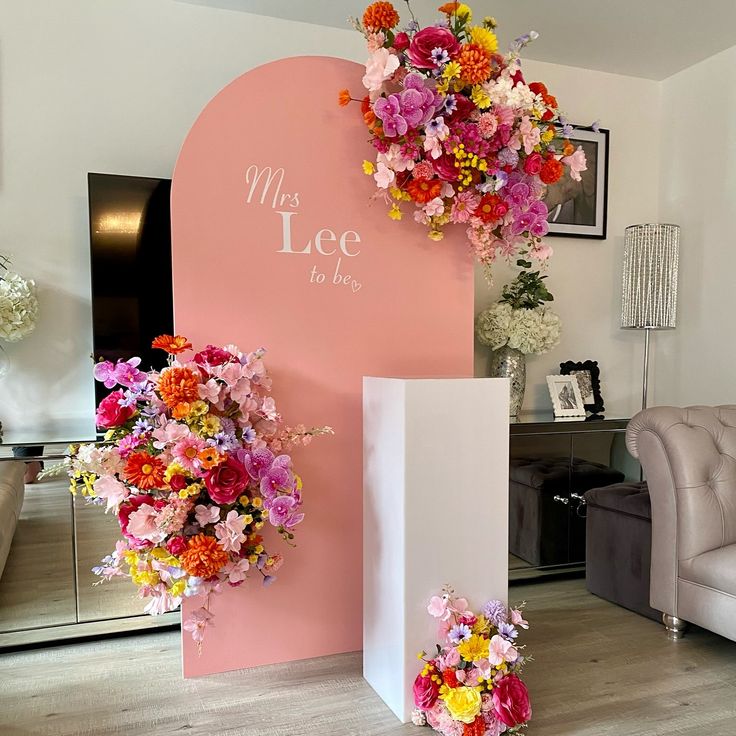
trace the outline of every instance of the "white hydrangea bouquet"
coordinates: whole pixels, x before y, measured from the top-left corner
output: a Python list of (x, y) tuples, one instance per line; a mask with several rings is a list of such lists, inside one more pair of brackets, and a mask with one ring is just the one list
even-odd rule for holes
[(4, 275), (0, 275), (0, 339), (10, 342), (20, 341), (35, 329), (38, 315), (38, 303), (35, 282), (24, 278), (17, 274), (7, 270), (8, 258), (3, 258), (0, 267), (6, 269)]
[[(507, 346), (524, 354), (544, 354), (560, 343), (561, 321), (558, 315), (545, 305), (545, 301), (552, 301), (553, 297), (542, 281), (547, 277), (535, 272), (523, 270), (512, 283), (503, 287), (502, 300), (477, 315), (475, 329), (478, 341), (494, 350)], [(528, 261), (520, 260), (516, 263), (523, 268), (528, 268), (532, 265)]]

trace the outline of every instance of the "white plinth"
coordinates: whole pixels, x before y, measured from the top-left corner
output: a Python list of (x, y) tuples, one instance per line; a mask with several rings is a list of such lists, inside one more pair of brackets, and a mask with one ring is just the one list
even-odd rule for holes
[(418, 651), (432, 651), (437, 640), (437, 622), (427, 614), (427, 601), (447, 583), (475, 609), (491, 598), (508, 599), (508, 549), (509, 385), (507, 379), (398, 379), (365, 377), (364, 382), (364, 677), (402, 722), (409, 722), (414, 705), (411, 686), (419, 670)]

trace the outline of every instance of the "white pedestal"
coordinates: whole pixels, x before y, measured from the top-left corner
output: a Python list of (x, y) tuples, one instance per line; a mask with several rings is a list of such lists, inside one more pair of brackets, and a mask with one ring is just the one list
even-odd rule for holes
[(475, 609), (491, 598), (508, 599), (508, 491), (509, 385), (507, 379), (401, 379), (365, 377), (363, 385), (364, 431), (364, 656), (363, 673), (366, 680), (403, 723), (409, 721), (414, 706), (411, 685), (419, 670), (418, 651), (432, 651), (437, 640), (437, 621), (426, 612), (429, 599), (448, 584)]

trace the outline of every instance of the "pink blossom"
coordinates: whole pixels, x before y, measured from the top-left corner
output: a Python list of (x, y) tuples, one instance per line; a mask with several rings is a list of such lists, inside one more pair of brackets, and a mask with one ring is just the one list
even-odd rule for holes
[(197, 473), (200, 469), (201, 463), (198, 457), (198, 453), (205, 449), (207, 445), (203, 440), (188, 432), (188, 435), (174, 444), (172, 451), (172, 456), (177, 463), (190, 472)]
[(239, 515), (235, 509), (229, 511), (224, 521), (222, 521), (215, 526), (215, 533), (219, 543), (223, 550), (231, 552), (238, 552), (246, 538), (244, 533), (245, 525), (245, 516)]
[(498, 127), (498, 119), (493, 113), (482, 113), (478, 121), (478, 128), (482, 137), (487, 139), (492, 137), (495, 133)]
[(178, 422), (169, 420), (161, 419), (164, 423), (155, 429), (152, 434), (154, 439), (153, 446), (158, 449), (163, 449), (168, 445), (175, 443), (192, 434), (187, 426)]
[(151, 615), (161, 615), (177, 608), (181, 602), (181, 597), (174, 597), (168, 591), (165, 585), (161, 584), (155, 587), (155, 591), (151, 595), (151, 599), (144, 609), (144, 612)]
[(516, 626), (526, 629), (530, 628), (528, 622), (524, 620), (522, 612), (518, 609), (511, 609), (510, 614), (511, 619), (511, 623)]
[(563, 164), (567, 165), (570, 169), (570, 175), (574, 180), (579, 181), (581, 180), (580, 172), (587, 170), (587, 163), (585, 154), (581, 146), (578, 146), (577, 150), (572, 154), (561, 159)]
[(186, 621), (181, 625), (185, 630), (191, 632), (192, 637), (195, 642), (201, 643), (204, 637), (204, 631), (206, 627), (212, 619), (212, 615), (205, 607), (200, 607), (192, 612)]
[(211, 404), (215, 404), (218, 402), (220, 394), (220, 386), (215, 379), (211, 378), (205, 383), (197, 385), (200, 399), (210, 402)]
[(546, 261), (553, 255), (553, 251), (552, 247), (538, 240), (531, 248), (529, 254), (538, 261)]
[(266, 419), (273, 421), (277, 420), (279, 416), (276, 407), (275, 401), (272, 397), (267, 397), (262, 401), (261, 411)]
[(252, 392), (252, 389), (250, 380), (242, 376), (231, 388), (230, 397), (242, 407), (246, 405), (248, 398)]
[(97, 479), (94, 484), (94, 490), (97, 497), (107, 500), (106, 512), (112, 509), (117, 512), (120, 503), (130, 495), (129, 489), (122, 483), (111, 475), (105, 475)]
[(431, 200), (425, 204), (424, 209), (425, 212), (429, 217), (442, 215), (444, 212), (444, 202), (440, 197), (436, 197)]
[(449, 609), (449, 596), (432, 596), (426, 610), (431, 616), (445, 620), (449, 619), (451, 613)]
[(198, 524), (203, 527), (209, 524), (213, 524), (220, 521), (220, 511), (219, 507), (213, 506), (206, 506), (202, 504), (198, 504), (195, 508), (195, 517)]
[(415, 164), (413, 171), (413, 176), (415, 179), (424, 180), (433, 178), (435, 173), (432, 165), (429, 161), (423, 160)]
[(235, 561), (230, 561), (222, 568), (221, 573), (226, 575), (228, 582), (232, 585), (241, 583), (247, 578), (246, 574), (249, 569), (250, 565), (247, 559), (242, 558)]
[(371, 55), (366, 64), (366, 72), (362, 79), (364, 86), (371, 92), (375, 92), (379, 90), (384, 82), (391, 77), (398, 68), (400, 63), (398, 56), (391, 54), (388, 49), (382, 48), (378, 48)]
[(450, 218), (452, 223), (465, 223), (469, 221), (473, 213), (480, 203), (480, 196), (470, 190), (466, 190), (457, 194), (452, 207)]
[(374, 179), (378, 187), (382, 189), (387, 189), (394, 181), (395, 177), (395, 173), (382, 162), (378, 162), (376, 171), (374, 174)]
[(456, 647), (450, 647), (445, 649), (443, 654), (438, 658), (438, 665), (441, 670), (457, 667), (461, 661), (461, 657)]
[(489, 662), (496, 667), (504, 662), (514, 662), (518, 657), (518, 652), (509, 641), (498, 635), (494, 635), (490, 641)]
[(368, 34), (367, 39), (367, 48), (369, 52), (373, 53), (379, 49), (382, 48), (386, 40), (386, 35), (382, 32)]
[(128, 516), (127, 532), (138, 539), (157, 543), (162, 542), (166, 535), (156, 524), (158, 512), (154, 507), (144, 502), (138, 509), (134, 511)]
[(509, 126), (513, 125), (515, 118), (515, 114), (512, 108), (505, 106), (494, 106), (493, 111), (497, 119), (499, 125), (504, 125)]
[(540, 141), (540, 131), (538, 127), (533, 125), (529, 117), (524, 115), (517, 131), (510, 140), (508, 146), (518, 151), (522, 144), (527, 155), (531, 154), (534, 150), (535, 146), (539, 145)]

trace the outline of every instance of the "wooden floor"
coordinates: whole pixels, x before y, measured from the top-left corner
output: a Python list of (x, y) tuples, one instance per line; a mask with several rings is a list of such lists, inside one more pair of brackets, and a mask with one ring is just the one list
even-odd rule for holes
[[(158, 736), (180, 734), (211, 736), (383, 736), (431, 733), (397, 721), (361, 677), (361, 658), (359, 652), (184, 681), (180, 676), (178, 632), (158, 633), (0, 655), (0, 735), (5, 736)], [(528, 617), (534, 626), (526, 638), (534, 660), (525, 671), (535, 710), (529, 736), (732, 736), (736, 735), (736, 644), (696, 628), (681, 642), (669, 643), (659, 625), (589, 595), (579, 579), (511, 588), (511, 601), (528, 600)]]

